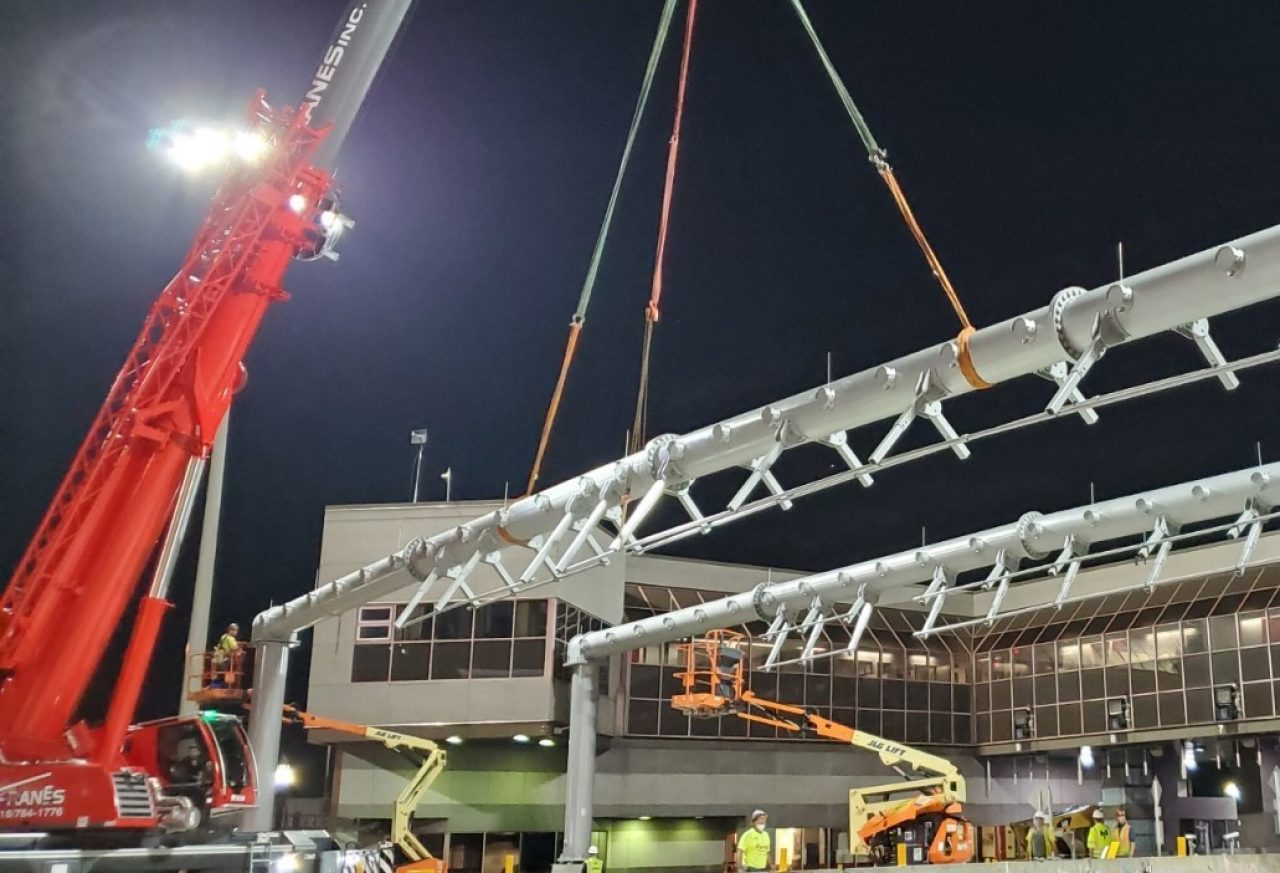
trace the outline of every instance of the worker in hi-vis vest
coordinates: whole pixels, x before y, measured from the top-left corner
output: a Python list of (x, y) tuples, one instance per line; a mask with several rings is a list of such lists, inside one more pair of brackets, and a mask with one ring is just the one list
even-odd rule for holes
[(1044, 812), (1036, 811), (1034, 815), (1032, 825), (1027, 831), (1026, 844), (1028, 858), (1032, 860), (1044, 860), (1056, 858), (1056, 839), (1051, 826), (1047, 824), (1047, 818)]
[(771, 843), (769, 835), (766, 830), (767, 814), (762, 810), (758, 809), (752, 812), (750, 819), (751, 827), (737, 839), (736, 868), (739, 873), (757, 873), (771, 869)]
[(1118, 844), (1116, 857), (1130, 857), (1134, 855), (1134, 849), (1132, 839), (1131, 825), (1127, 821), (1127, 813), (1123, 807), (1118, 807), (1115, 812), (1116, 818), (1114, 837)]
[(1088, 832), (1086, 844), (1091, 858), (1102, 858), (1112, 840), (1110, 830), (1105, 823), (1103, 811), (1099, 808), (1094, 810), (1092, 816), (1094, 823)]
[(599, 850), (597, 846), (591, 845), (587, 852), (587, 858), (585, 862), (585, 873), (603, 873), (604, 863), (599, 854)]

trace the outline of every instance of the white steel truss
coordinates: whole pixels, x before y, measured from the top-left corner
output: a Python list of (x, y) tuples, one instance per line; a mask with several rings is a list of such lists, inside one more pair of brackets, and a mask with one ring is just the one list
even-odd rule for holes
[[(835, 476), (786, 490), (772, 470), (780, 454), (793, 447), (812, 443), (832, 448), (848, 468), (838, 480), (858, 479), (867, 485), (874, 470), (934, 451), (951, 450), (963, 458), (978, 435), (959, 436), (944, 415), (943, 401), (975, 390), (971, 374), (991, 385), (1023, 375), (1041, 375), (1058, 386), (1043, 414), (982, 432), (987, 437), (1070, 411), (1092, 421), (1100, 404), (1085, 400), (1079, 384), (1109, 348), (1170, 330), (1191, 338), (1210, 366), (1154, 385), (1162, 388), (1211, 376), (1234, 388), (1236, 370), (1274, 359), (1274, 353), (1228, 364), (1208, 333), (1207, 318), (1280, 295), (1280, 227), (1274, 227), (1092, 290), (1069, 288), (1056, 294), (1048, 305), (973, 333), (963, 342), (946, 342), (684, 435), (657, 437), (641, 451), (439, 535), (415, 539), (401, 550), (289, 602), (265, 611), (255, 620), (254, 639), (283, 640), (323, 619), (392, 593), (414, 578), (421, 582), (416, 601), (431, 595), (438, 609), (455, 602), (480, 603), (467, 580), (479, 561), (492, 565), (504, 581), (503, 596), (537, 585), (540, 572), (552, 577), (579, 569), (579, 554), (589, 549), (588, 562), (604, 561), (611, 552), (653, 548), (773, 505), (786, 506), (797, 497), (838, 483)], [(696, 505), (688, 489), (698, 478), (738, 467), (748, 469), (748, 478), (723, 510), (708, 516)], [(673, 496), (690, 516), (690, 523), (641, 539), (639, 530), (665, 495)], [(926, 450), (891, 454), (899, 438), (917, 417), (930, 421), (943, 439)], [(893, 422), (865, 464), (849, 447), (847, 431), (880, 421)], [(503, 565), (504, 554), (515, 545), (534, 551), (532, 558), (517, 575)], [(618, 534), (606, 545), (596, 538), (599, 521), (612, 522)], [(1115, 402), (1155, 389), (1144, 386), (1111, 396)], [(769, 496), (747, 502), (763, 484)]]

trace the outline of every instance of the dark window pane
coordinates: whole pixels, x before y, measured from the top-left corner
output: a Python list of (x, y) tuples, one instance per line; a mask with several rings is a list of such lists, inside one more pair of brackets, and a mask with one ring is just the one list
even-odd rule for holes
[(475, 611), (475, 637), (486, 639), (509, 639), (512, 635), (514, 604), (510, 601), (499, 601), (484, 606)]
[(991, 702), (990, 683), (980, 683), (976, 686), (975, 701), (975, 706), (978, 711), (989, 711), (991, 708)]
[(542, 637), (546, 635), (547, 625), (547, 602), (543, 600), (521, 600), (516, 602), (515, 615), (515, 637)]
[(1165, 692), (1158, 695), (1160, 724), (1166, 726), (1178, 726), (1186, 723), (1186, 717), (1184, 703), (1184, 698), (1182, 692)]
[(438, 640), (462, 640), (469, 639), (472, 634), (472, 612), (467, 609), (459, 608), (450, 610), (437, 614), (434, 619), (435, 626), (434, 637)]
[(431, 679), (435, 680), (448, 679), (468, 679), (471, 643), (465, 642), (433, 643), (431, 671)]
[[(429, 615), (434, 606), (430, 604), (420, 604), (415, 607), (406, 622), (404, 627), (395, 631), (395, 640), (400, 641), (426, 641), (432, 638), (434, 622), (434, 616)], [(398, 615), (403, 615), (405, 605), (400, 605), (397, 609)]]
[(1014, 707), (1024, 707), (1032, 704), (1032, 680), (1029, 676), (1014, 679), (1012, 685), (1012, 703)]
[(718, 718), (689, 718), (690, 735), (697, 737), (715, 737), (719, 736), (719, 732), (720, 724), (725, 721), (739, 721), (740, 719), (734, 718), (730, 719)]
[(660, 704), (656, 702), (633, 700), (628, 704), (628, 729), (630, 733), (649, 736), (656, 735), (658, 731), (658, 711)]
[(907, 710), (922, 711), (929, 709), (929, 682), (909, 681), (907, 684)]
[(473, 648), (471, 677), (476, 679), (491, 678), (507, 678), (510, 674), (510, 664), (512, 653), (512, 643), (507, 641), (483, 640), (475, 642)]
[(1245, 682), (1270, 679), (1270, 662), (1267, 647), (1257, 646), (1252, 648), (1241, 649), (1240, 655), (1242, 678)]
[(1035, 713), (1035, 734), (1039, 737), (1050, 737), (1058, 735), (1058, 729), (1057, 706), (1036, 706)]
[(1210, 663), (1210, 656), (1206, 654), (1199, 654), (1185, 657), (1183, 662), (1185, 683), (1188, 688), (1207, 686), (1211, 684)]
[(888, 709), (902, 709), (905, 705), (905, 683), (901, 680), (895, 680), (887, 679), (882, 682), (883, 708)]
[(1059, 726), (1059, 734), (1063, 736), (1079, 735), (1082, 731), (1081, 711), (1078, 703), (1063, 704), (1058, 706)]
[(387, 645), (362, 645), (353, 647), (352, 682), (387, 681), (389, 668), (391, 647)]
[(1270, 717), (1273, 713), (1272, 690), (1270, 682), (1256, 682), (1243, 685), (1243, 705), (1244, 715), (1249, 718)]
[(844, 676), (837, 675), (833, 677), (832, 700), (834, 706), (847, 706), (851, 707), (856, 705), (857, 685), (857, 680)]
[(951, 715), (947, 713), (932, 713), (929, 718), (929, 741), (933, 743), (941, 743), (948, 744), (953, 742), (952, 721)]
[(1071, 702), (1078, 701), (1080, 697), (1079, 678), (1079, 673), (1072, 670), (1071, 672), (1059, 673), (1057, 678), (1058, 690), (1058, 699), (1062, 702)]
[(804, 702), (807, 707), (829, 708), (831, 704), (831, 677), (823, 675), (809, 675), (804, 678)]
[(1273, 677), (1280, 676), (1280, 644), (1273, 643), (1269, 648), (1270, 652), (1270, 658), (1272, 674)]
[(1218, 616), (1233, 616), (1239, 609), (1243, 601), (1243, 595), (1229, 595), (1223, 597), (1213, 605), (1211, 615)]
[(1238, 655), (1236, 651), (1229, 651), (1223, 652), (1215, 651), (1211, 656), (1213, 683), (1218, 685), (1239, 682), (1239, 670)]
[(1187, 712), (1187, 721), (1192, 724), (1214, 722), (1214, 708), (1212, 690), (1208, 688), (1191, 689), (1185, 693)]
[(929, 743), (929, 719), (924, 713), (908, 713), (905, 722), (905, 743)]
[(1103, 667), (1086, 669), (1081, 671), (1082, 693), (1082, 698), (1086, 700), (1095, 699), (1100, 699), (1105, 696), (1103, 673)]
[(801, 673), (780, 673), (778, 677), (778, 698), (782, 701), (793, 704), (798, 704), (804, 700), (805, 688), (805, 676)]
[(963, 685), (955, 685), (952, 687), (953, 697), (953, 710), (957, 712), (968, 713), (971, 711), (971, 687)]
[(748, 721), (735, 717), (722, 718), (717, 720), (720, 724), (720, 736), (724, 737), (741, 738), (747, 737), (748, 733)]
[(1132, 666), (1130, 674), (1133, 693), (1137, 694), (1153, 692), (1156, 690), (1155, 673), (1153, 669), (1154, 661), (1143, 661), (1139, 663), (1135, 662)]
[(651, 699), (660, 699), (659, 682), (659, 668), (653, 666), (634, 664), (630, 666), (630, 693), (632, 697)]
[(1238, 638), (1235, 619), (1234, 615), (1218, 615), (1210, 619), (1209, 624), (1211, 651), (1217, 652), (1232, 650), (1238, 646)]
[(901, 742), (905, 742), (905, 717), (903, 712), (898, 710), (885, 710), (882, 714), (882, 735), (887, 738), (897, 740)]
[(1034, 683), (1035, 704), (1039, 706), (1055, 703), (1057, 699), (1057, 681), (1055, 675), (1036, 676)]
[(690, 717), (664, 702), (661, 706), (659, 713), (659, 734), (663, 736), (687, 736), (690, 731)]
[(409, 644), (397, 644), (391, 647), (392, 651), (391, 672), (390, 677), (392, 681), (404, 681), (425, 680), (429, 678), (430, 643), (411, 643)]
[[(777, 699), (777, 674), (758, 672), (750, 672), (748, 676), (750, 688), (758, 695), (770, 699)], [(878, 688), (878, 683), (862, 680), (859, 684), (859, 706), (863, 705), (861, 697), (864, 685), (869, 684), (874, 686), (877, 693), (875, 706), (879, 707)]]
[(953, 719), (953, 732), (954, 742), (958, 744), (968, 744), (975, 741), (972, 736), (973, 726), (973, 719), (966, 715), (956, 715)]
[(1054, 654), (1054, 646), (1051, 644), (1041, 644), (1034, 647), (1033, 652), (1034, 674), (1039, 675), (1051, 674), (1055, 671)]
[(388, 625), (372, 625), (370, 626), (359, 626), (357, 632), (357, 640), (361, 642), (368, 641), (376, 641), (387, 640), (391, 638), (391, 627)]
[(1132, 697), (1132, 713), (1133, 728), (1145, 728), (1156, 727), (1158, 723), (1158, 717), (1156, 699), (1154, 694), (1145, 694)]
[[(928, 708), (935, 713), (952, 711), (952, 685), (942, 682), (929, 683), (929, 701)], [(949, 727), (947, 733), (951, 733)]]
[(1106, 731), (1107, 726), (1106, 705), (1104, 700), (1086, 700), (1083, 704), (1083, 732), (1088, 733), (1100, 733)]
[(1127, 666), (1105, 667), (1105, 682), (1106, 696), (1110, 697), (1121, 696), (1126, 696), (1130, 694), (1129, 670)]
[(861, 709), (857, 709), (856, 726), (858, 730), (878, 735), (882, 733), (881, 726), (880, 711), (877, 709)]
[(991, 719), (992, 742), (1002, 742), (1012, 740), (1012, 717), (1011, 712), (1006, 710), (994, 712)]
[(1183, 667), (1181, 659), (1173, 659), (1165, 660), (1157, 661), (1157, 684), (1160, 691), (1168, 691), (1183, 688)]
[(1012, 704), (1011, 699), (1011, 689), (1010, 682), (1006, 681), (997, 681), (992, 684), (991, 709), (996, 710), (1011, 708)]
[(359, 612), (359, 622), (367, 622), (390, 621), (393, 607), (388, 605), (362, 607)]
[(531, 677), (544, 675), (545, 669), (545, 651), (546, 645), (543, 640), (516, 640), (513, 645), (512, 677)]

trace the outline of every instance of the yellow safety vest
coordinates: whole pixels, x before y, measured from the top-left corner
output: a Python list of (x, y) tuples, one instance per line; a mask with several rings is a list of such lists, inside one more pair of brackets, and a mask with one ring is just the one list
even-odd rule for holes
[(742, 862), (744, 867), (763, 870), (768, 868), (771, 842), (767, 831), (758, 831), (754, 827), (740, 835), (736, 848), (742, 853)]
[(1097, 858), (1101, 857), (1111, 840), (1109, 828), (1103, 822), (1097, 822), (1090, 828), (1087, 838), (1087, 847), (1092, 857)]
[(602, 873), (604, 866), (604, 862), (597, 856), (589, 856), (586, 860), (585, 865), (586, 873)]

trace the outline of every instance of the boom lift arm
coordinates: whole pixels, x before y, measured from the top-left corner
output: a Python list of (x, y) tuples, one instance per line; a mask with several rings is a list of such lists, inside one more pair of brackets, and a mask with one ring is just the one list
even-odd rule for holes
[(302, 711), (291, 705), (285, 705), (283, 716), (286, 723), (299, 725), (308, 730), (330, 730), (375, 741), (400, 756), (415, 767), (415, 772), (395, 801), (392, 820), (391, 840), (409, 862), (396, 867), (397, 873), (443, 873), (443, 863), (435, 859), (412, 831), (413, 816), (422, 797), (446, 766), (447, 754), (437, 744), (427, 739), (394, 731), (327, 718)]
[[(673, 696), (672, 706), (694, 717), (714, 717), (727, 715), (801, 734), (809, 733), (877, 753), (881, 762), (897, 771), (905, 781), (850, 789), (850, 847), (855, 855), (871, 855), (880, 863), (893, 863), (893, 851), (899, 842), (929, 842), (927, 857), (931, 863), (965, 863), (973, 854), (972, 826), (960, 816), (966, 796), (965, 779), (953, 763), (936, 755), (835, 722), (804, 708), (759, 697), (745, 687), (741, 634), (722, 629), (681, 645), (687, 669), (675, 675), (684, 682), (684, 693)], [(927, 824), (932, 832), (906, 839), (907, 832)]]

